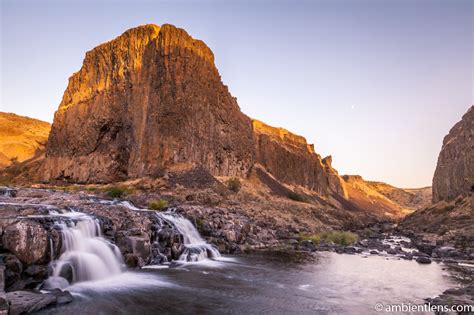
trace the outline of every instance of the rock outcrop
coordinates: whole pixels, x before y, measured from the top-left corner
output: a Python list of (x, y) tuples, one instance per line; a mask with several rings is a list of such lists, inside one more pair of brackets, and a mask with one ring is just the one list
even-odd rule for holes
[(455, 125), (444, 139), (433, 180), (433, 204), (419, 210), (408, 216), (401, 222), (400, 227), (402, 231), (415, 234), (431, 243), (436, 242), (440, 243), (448, 242), (470, 253), (474, 253), (474, 197), (473, 193), (474, 183), (474, 106), (471, 106), (460, 122)]
[(43, 170), (45, 180), (63, 179), (78, 182), (107, 182), (159, 174), (170, 164), (182, 163), (205, 166), (213, 175), (244, 176), (253, 164), (254, 155), (252, 127), (249, 118), (242, 114), (236, 101), (222, 82), (214, 62), (213, 52), (201, 41), (194, 39), (183, 30), (170, 25), (145, 25), (127, 31), (116, 39), (95, 48), (86, 54), (82, 68), (69, 79), (69, 83), (55, 117), (47, 148), (47, 157)]
[(253, 166), (259, 163), (281, 182), (291, 185), (298, 185), (323, 195), (333, 193), (342, 194), (340, 178), (332, 167), (330, 157), (322, 159), (304, 139), (283, 129), (270, 127), (256, 120), (252, 121), (241, 112), (235, 99), (222, 82), (214, 62), (213, 53), (203, 42), (192, 38), (183, 30), (170, 25), (145, 25), (127, 31), (116, 39), (95, 48), (87, 53), (82, 68), (69, 79), (69, 83), (55, 117), (47, 147), (47, 157), (42, 169), (43, 181), (61, 180), (82, 183), (104, 183), (148, 176), (154, 177), (162, 175), (173, 165), (183, 164), (193, 167), (202, 167), (215, 176), (248, 176)]
[(336, 170), (331, 167), (332, 159), (330, 156), (323, 159), (314, 151), (314, 145), (308, 143), (304, 137), (294, 134), (285, 129), (273, 127), (257, 120), (252, 120), (255, 135), (256, 149), (256, 162), (261, 165), (278, 180), (285, 183), (304, 187), (323, 195), (332, 192), (343, 194), (341, 181)]
[(0, 168), (9, 166), (13, 163), (22, 162), (31, 159), (43, 151), (46, 143), (51, 126), (49, 123), (38, 120), (9, 113), (4, 113), (0, 112)]
[(331, 155), (323, 159), (305, 139), (282, 128), (275, 128), (257, 120), (252, 120), (241, 112), (237, 103), (221, 80), (211, 50), (201, 41), (194, 39), (183, 30), (170, 25), (145, 25), (127, 31), (116, 39), (98, 46), (86, 54), (82, 68), (72, 76), (56, 114), (47, 145), (47, 155), (41, 171), (43, 182), (61, 181), (79, 183), (106, 183), (146, 177), (174, 179), (170, 170), (178, 168), (201, 170), (217, 177), (235, 176), (249, 178), (254, 174), (278, 191), (278, 195), (287, 197), (295, 190), (305, 190), (304, 194), (311, 195), (315, 203), (324, 206), (332, 205), (341, 209), (372, 212), (378, 217), (402, 213), (400, 209), (387, 206), (383, 210), (362, 194), (353, 195), (349, 202), (344, 182), (332, 166)]
[(466, 196), (474, 191), (474, 106), (472, 106), (462, 118), (450, 131), (443, 141), (442, 147), (433, 179), (433, 202), (437, 202), (441, 200), (452, 200), (461, 195)]

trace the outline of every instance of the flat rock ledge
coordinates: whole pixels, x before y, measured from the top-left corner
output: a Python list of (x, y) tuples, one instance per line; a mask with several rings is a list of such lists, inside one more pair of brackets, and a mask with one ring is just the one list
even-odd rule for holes
[(38, 311), (49, 306), (50, 306), (68, 303), (72, 301), (72, 295), (68, 291), (54, 290), (48, 293), (43, 293), (35, 291), (18, 291), (10, 292), (6, 293), (7, 300), (9, 301), (9, 314), (12, 315), (26, 314)]

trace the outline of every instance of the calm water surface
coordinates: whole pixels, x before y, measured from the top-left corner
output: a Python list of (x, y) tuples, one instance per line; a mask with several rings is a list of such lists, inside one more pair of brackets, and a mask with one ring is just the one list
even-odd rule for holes
[(79, 283), (69, 288), (76, 298), (71, 304), (46, 310), (40, 314), (192, 314), (196, 313), (231, 314), (331, 314), (335, 313), (368, 314), (375, 313), (374, 308), (375, 303), (413, 303), (422, 304), (424, 298), (436, 296), (449, 287), (456, 286), (447, 271), (443, 270), (444, 266), (440, 264), (421, 265), (415, 262), (377, 256), (365, 258), (359, 255), (342, 255), (331, 253), (319, 253), (313, 258), (300, 254), (278, 252), (232, 257), (224, 257), (219, 261), (204, 261), (197, 263), (189, 263), (171, 267), (159, 266), (134, 272), (127, 272), (115, 277), (100, 281)]

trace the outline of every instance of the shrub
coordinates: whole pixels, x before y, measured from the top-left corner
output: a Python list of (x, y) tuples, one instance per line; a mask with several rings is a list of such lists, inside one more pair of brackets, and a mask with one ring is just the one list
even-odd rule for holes
[(293, 191), (290, 191), (288, 194), (288, 198), (295, 201), (301, 202), (305, 202), (307, 201), (304, 195), (298, 193)]
[(331, 231), (329, 232), (324, 232), (321, 238), (325, 241), (346, 246), (353, 244), (358, 240), (358, 236), (355, 234), (351, 232), (347, 231)]
[(300, 234), (299, 236), (299, 240), (302, 241), (308, 240), (313, 242), (315, 244), (319, 244), (321, 240), (320, 235), (318, 234), (312, 235), (304, 234)]
[(166, 207), (168, 206), (168, 201), (163, 199), (158, 199), (160, 200), (155, 200), (150, 202), (148, 208), (151, 210), (161, 210)]
[(112, 187), (106, 190), (108, 196), (114, 198), (119, 198), (127, 194), (129, 194), (133, 192), (131, 189), (123, 187)]
[(235, 177), (228, 179), (226, 183), (228, 189), (237, 193), (240, 191), (241, 187), (241, 183), (239, 179)]
[(364, 238), (370, 238), (374, 236), (375, 234), (374, 230), (373, 230), (369, 228), (366, 228), (361, 231), (360, 232), (359, 234)]
[(351, 245), (355, 243), (358, 239), (357, 235), (351, 232), (347, 231), (331, 231), (329, 232), (325, 232), (313, 235), (300, 234), (299, 239), (300, 241), (309, 240), (318, 245), (321, 241), (328, 243), (333, 243), (345, 246)]

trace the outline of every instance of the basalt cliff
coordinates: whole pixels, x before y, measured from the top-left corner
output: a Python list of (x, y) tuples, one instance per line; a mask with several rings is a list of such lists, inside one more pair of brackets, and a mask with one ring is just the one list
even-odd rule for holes
[(450, 242), (465, 248), (474, 248), (474, 119), (474, 106), (471, 106), (461, 120), (452, 128), (444, 139), (433, 179), (432, 194), (433, 192), (432, 204), (411, 214), (401, 223), (401, 227), (405, 230), (424, 234), (426, 238), (440, 242)]
[(253, 137), (250, 119), (241, 113), (236, 101), (222, 82), (215, 66), (213, 53), (203, 42), (192, 38), (183, 30), (170, 25), (146, 25), (129, 30), (117, 38), (101, 45), (86, 54), (82, 68), (69, 79), (69, 83), (55, 117), (48, 143), (44, 174), (44, 180), (62, 179), (78, 182), (109, 182), (159, 174), (169, 165), (179, 163), (202, 165), (214, 175), (231, 175), (241, 176), (247, 173), (254, 162)]
[(247, 177), (254, 166), (259, 164), (276, 179), (284, 183), (299, 185), (322, 194), (343, 193), (340, 180), (330, 164), (330, 158), (322, 159), (304, 139), (280, 128), (274, 128), (249, 118), (241, 112), (236, 100), (222, 82), (214, 61), (213, 53), (202, 41), (194, 39), (183, 30), (170, 25), (145, 25), (127, 31), (116, 39), (98, 46), (87, 53), (82, 68), (69, 79), (69, 83), (55, 116), (47, 147), (47, 156), (43, 169), (44, 181), (62, 180), (81, 183), (104, 183), (148, 176), (158, 176), (171, 166), (181, 164), (203, 167), (214, 176), (232, 176)]

